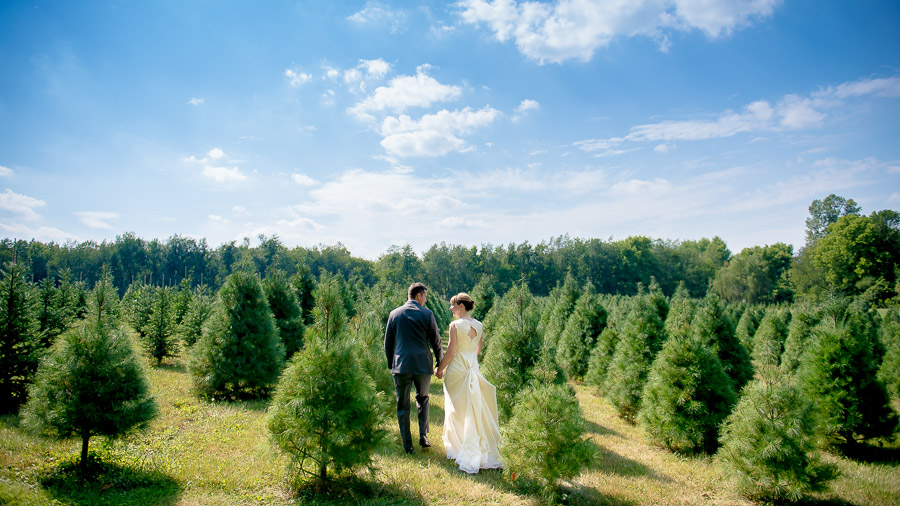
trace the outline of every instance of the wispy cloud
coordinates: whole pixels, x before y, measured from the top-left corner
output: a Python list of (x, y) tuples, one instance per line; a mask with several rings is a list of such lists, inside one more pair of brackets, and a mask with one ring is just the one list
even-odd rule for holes
[(531, 111), (538, 110), (540, 109), (540, 104), (538, 101), (530, 99), (525, 99), (520, 102), (519, 106), (517, 106), (511, 119), (514, 121), (518, 121), (519, 120)]
[(32, 228), (26, 225), (17, 223), (8, 224), (0, 222), (0, 229), (6, 237), (23, 238), (32, 238), (39, 241), (48, 242), (64, 243), (69, 240), (81, 241), (81, 239), (74, 235), (53, 227), (43, 226)]
[(0, 165), (0, 177), (8, 177), (13, 175), (13, 170), (5, 166)]
[(40, 215), (34, 210), (45, 205), (45, 201), (17, 193), (10, 189), (6, 189), (0, 196), (0, 209), (16, 214), (27, 220), (35, 220), (40, 218)]
[(74, 213), (80, 218), (81, 223), (91, 228), (112, 230), (113, 226), (107, 221), (118, 219), (120, 214), (113, 212), (101, 212), (87, 211), (85, 212), (78, 212)]
[(284, 74), (289, 80), (289, 84), (293, 87), (299, 87), (306, 83), (310, 82), (312, 79), (312, 75), (307, 73), (301, 72), (296, 71), (292, 69), (285, 69)]
[(204, 166), (202, 170), (202, 175), (219, 183), (233, 183), (245, 181), (248, 177), (241, 172), (237, 166), (232, 167), (216, 166)]
[(302, 186), (313, 186), (318, 184), (318, 181), (304, 174), (297, 173), (293, 173), (291, 176), (292, 181)]
[(521, 54), (540, 63), (560, 63), (570, 59), (590, 60), (597, 49), (608, 46), (612, 40), (622, 37), (645, 36), (657, 41), (661, 50), (667, 51), (671, 43), (666, 30), (688, 31), (698, 29), (712, 39), (729, 35), (735, 30), (771, 15), (779, 0), (637, 0), (625, 2), (611, 2), (603, 0), (558, 0), (548, 3), (508, 0), (464, 0), (460, 4), (463, 8), (461, 16), (466, 23), (487, 25), (494, 33), (495, 38), (502, 43), (513, 38)]
[[(185, 162), (195, 165), (201, 166), (201, 175), (218, 183), (227, 185), (231, 184), (240, 183), (247, 180), (248, 178), (237, 165), (229, 167), (222, 164), (230, 161), (224, 151), (218, 147), (214, 147), (208, 151), (205, 157), (201, 158), (192, 155), (184, 159)], [(231, 164), (237, 160), (230, 160)]]
[(204, 98), (200, 98), (194, 97), (196, 98), (192, 98), (187, 102), (189, 105), (198, 106), (203, 104), (205, 100)]
[(368, 1), (363, 9), (347, 17), (348, 20), (357, 25), (381, 27), (385, 26), (389, 27), (391, 33), (398, 33), (405, 30), (407, 17), (405, 11), (392, 9), (388, 6), (378, 2)]
[(655, 150), (664, 152), (669, 149), (668, 143), (679, 141), (695, 141), (729, 137), (739, 134), (810, 129), (824, 125), (828, 118), (827, 111), (842, 106), (845, 98), (852, 96), (857, 97), (865, 95), (882, 96), (900, 96), (900, 78), (883, 79), (883, 78), (856, 81), (817, 91), (807, 96), (792, 94), (784, 96), (773, 105), (764, 99), (752, 102), (739, 111), (724, 111), (709, 119), (671, 120), (634, 126), (626, 136), (577, 141), (574, 145), (585, 151), (617, 154), (623, 144), (650, 142), (659, 143)]

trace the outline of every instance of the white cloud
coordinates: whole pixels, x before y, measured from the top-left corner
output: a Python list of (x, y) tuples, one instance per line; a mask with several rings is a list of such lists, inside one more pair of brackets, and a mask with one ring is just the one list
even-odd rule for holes
[(198, 106), (203, 104), (205, 100), (204, 98), (198, 98), (194, 97), (196, 98), (191, 98), (187, 103), (190, 105)]
[(540, 109), (540, 105), (537, 101), (530, 99), (525, 99), (520, 102), (518, 107), (516, 108), (515, 112), (519, 113), (523, 113), (527, 111)]
[(13, 175), (13, 170), (7, 167), (0, 165), (0, 177), (8, 177)]
[(16, 223), (8, 224), (0, 222), (0, 228), (6, 237), (11, 237), (23, 239), (30, 238), (44, 242), (54, 242), (62, 244), (70, 240), (78, 242), (82, 241), (78, 237), (53, 227), (42, 226), (37, 228), (31, 228), (25, 225)]
[(632, 127), (626, 136), (601, 139), (590, 139), (579, 141), (573, 144), (585, 151), (617, 154), (628, 151), (618, 149), (626, 143), (657, 142), (657, 151), (669, 148), (660, 146), (676, 141), (695, 141), (729, 137), (744, 133), (810, 129), (823, 126), (828, 118), (826, 111), (844, 106), (845, 98), (868, 95), (882, 97), (900, 96), (900, 78), (886, 79), (868, 79), (855, 81), (815, 92), (807, 96), (793, 94), (785, 95), (774, 106), (764, 99), (747, 104), (742, 111), (724, 111), (711, 119), (669, 120)]
[(7, 188), (4, 193), (0, 194), (0, 209), (8, 211), (18, 215), (27, 220), (35, 220), (41, 217), (34, 209), (44, 206), (45, 201), (17, 193)]
[(306, 175), (298, 173), (293, 173), (290, 178), (296, 183), (303, 186), (313, 186), (319, 183), (318, 181)]
[(100, 229), (105, 229), (109, 230), (114, 229), (112, 225), (108, 223), (108, 220), (114, 220), (119, 218), (118, 213), (112, 212), (76, 212), (75, 214), (80, 217), (81, 223), (91, 228)]
[(442, 110), (434, 114), (427, 114), (418, 120), (414, 120), (405, 114), (398, 117), (389, 116), (382, 122), (381, 133), (384, 137), (381, 144), (389, 154), (402, 157), (417, 156), (441, 156), (453, 151), (462, 152), (472, 149), (460, 136), (467, 134), (475, 128), (488, 125), (500, 116), (500, 112), (488, 106), (477, 111), (468, 107), (455, 111)]
[(225, 221), (222, 216), (217, 215), (213, 214), (207, 215), (209, 220), (217, 222), (223, 222)]
[(457, 86), (442, 84), (426, 73), (429, 67), (423, 65), (418, 68), (416, 76), (401, 76), (393, 78), (387, 86), (380, 86), (370, 95), (350, 108), (348, 112), (355, 117), (364, 121), (374, 121), (373, 112), (403, 112), (412, 107), (428, 107), (435, 103), (455, 99), (461, 96), (462, 90)]
[(662, 50), (666, 51), (671, 43), (665, 30), (702, 30), (710, 39), (728, 35), (736, 29), (771, 15), (779, 0), (638, 0), (614, 2), (603, 0), (557, 0), (551, 3), (519, 2), (512, 0), (463, 0), (460, 5), (464, 8), (461, 14), (463, 21), (473, 24), (486, 24), (501, 43), (513, 38), (521, 54), (540, 63), (560, 63), (569, 59), (590, 60), (596, 50), (607, 46), (614, 39), (620, 37), (646, 36), (656, 40)]
[(401, 10), (393, 10), (389, 7), (378, 2), (369, 1), (363, 9), (347, 17), (348, 20), (358, 25), (381, 26), (390, 26), (391, 33), (396, 33), (401, 32), (405, 29), (407, 14)]
[(229, 168), (222, 166), (210, 166), (203, 166), (202, 175), (215, 181), (221, 183), (231, 183), (240, 182), (246, 180), (247, 176), (243, 174), (237, 166)]
[(237, 206), (233, 206), (232, 211), (233, 213), (238, 214), (245, 214), (247, 211), (245, 207), (240, 205), (235, 205)]
[(382, 79), (391, 71), (391, 65), (387, 62), (379, 58), (380, 59), (368, 60), (361, 60), (360, 65), (366, 69), (367, 78), (372, 79)]
[(215, 160), (224, 158), (225, 154), (223, 150), (217, 147), (216, 147), (214, 148), (213, 148), (207, 153), (208, 157)]
[(302, 72), (298, 72), (289, 68), (284, 71), (284, 75), (289, 78), (290, 86), (294, 87), (298, 87), (312, 80), (312, 75)]

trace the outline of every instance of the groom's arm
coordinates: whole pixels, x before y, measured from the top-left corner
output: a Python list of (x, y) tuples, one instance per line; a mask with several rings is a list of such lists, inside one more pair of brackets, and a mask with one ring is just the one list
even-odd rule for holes
[(441, 336), (433, 312), (430, 319), (431, 320), (430, 324), (429, 335), (431, 343), (430, 342), (435, 358), (435, 367), (437, 368), (441, 363), (443, 356)]
[(393, 362), (396, 332), (396, 328), (393, 316), (388, 319), (385, 330), (384, 346), (388, 369), (393, 369)]

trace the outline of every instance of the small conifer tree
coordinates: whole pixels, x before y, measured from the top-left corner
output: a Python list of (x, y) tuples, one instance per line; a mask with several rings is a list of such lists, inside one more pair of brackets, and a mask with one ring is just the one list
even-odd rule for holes
[(551, 502), (559, 498), (559, 480), (576, 477), (594, 458), (593, 448), (584, 438), (586, 424), (574, 393), (570, 387), (551, 383), (538, 385), (524, 391), (514, 407), (509, 423), (501, 426), (504, 443), (500, 450), (507, 472), (539, 483), (545, 498)]
[(641, 396), (652, 363), (664, 340), (664, 323), (660, 318), (658, 308), (646, 294), (640, 294), (631, 298), (629, 313), (625, 321), (623, 330), (617, 344), (605, 378), (604, 393), (616, 408), (620, 416), (633, 424), (640, 408)]
[(105, 312), (115, 307), (113, 301), (117, 296), (108, 273), (104, 272), (93, 293), (91, 308), (87, 319), (61, 335), (41, 365), (30, 391), (30, 398), (23, 411), (23, 423), (32, 430), (58, 438), (79, 437), (82, 443), (80, 464), (82, 471), (86, 471), (90, 438), (95, 435), (117, 437), (147, 425), (157, 414), (156, 404), (149, 392), (149, 384), (131, 343), (116, 318)]
[(142, 338), (146, 336), (144, 332), (148, 327), (154, 299), (154, 295), (158, 288), (143, 283), (135, 282), (130, 285), (123, 296), (122, 301), (122, 310), (127, 320)]
[(559, 339), (557, 350), (557, 360), (570, 379), (581, 381), (587, 372), (589, 363), (590, 354), (595, 346), (598, 337), (606, 326), (607, 313), (599, 301), (592, 284), (588, 283), (584, 288), (564, 329)]
[(209, 319), (200, 340), (193, 348), (189, 369), (193, 377), (195, 387), (200, 395), (206, 397), (251, 398), (266, 396), (277, 382), (284, 363), (284, 349), (279, 338), (268, 306), (256, 276), (239, 270), (229, 276), (218, 293), (219, 305)]
[(881, 328), (881, 339), (886, 350), (878, 373), (878, 378), (884, 385), (889, 395), (894, 398), (900, 398), (900, 315), (896, 310), (892, 310), (885, 315)]
[(528, 385), (532, 378), (532, 369), (540, 359), (543, 342), (538, 323), (539, 316), (534, 299), (526, 284), (520, 283), (508, 291), (494, 307), (491, 313), (491, 344), (485, 353), (481, 368), (485, 377), (497, 387), (498, 406), (501, 416), (505, 418), (511, 414), (516, 395)]
[(179, 326), (183, 320), (190, 308), (193, 295), (190, 279), (186, 277), (181, 280), (178, 290), (173, 294), (172, 309), (174, 325)]
[(303, 263), (299, 263), (297, 271), (289, 280), (301, 310), (304, 325), (310, 325), (314, 322), (312, 312), (315, 305), (315, 298), (316, 280), (308, 266)]
[(719, 359), (699, 341), (690, 336), (687, 325), (672, 325), (676, 332), (669, 336), (653, 363), (642, 396), (641, 409), (637, 418), (656, 443), (678, 453), (715, 452), (718, 444), (718, 427), (729, 413), (737, 399), (730, 378), (726, 375)]
[(391, 375), (385, 373), (385, 362), (383, 342), (386, 322), (391, 310), (402, 304), (405, 299), (406, 289), (397, 284), (382, 281), (367, 289), (361, 300), (357, 315), (350, 322), (350, 330), (359, 344), (358, 359), (375, 384), (376, 390), (382, 393), (384, 404), (385, 413), (390, 413), (397, 408), (394, 399), (394, 383)]
[(178, 328), (178, 332), (186, 347), (191, 347), (199, 340), (202, 335), (203, 327), (211, 315), (215, 307), (214, 298), (206, 291), (206, 287), (201, 285), (195, 289), (195, 293), (192, 296), (189, 309)]
[(720, 298), (713, 293), (709, 293), (705, 298), (703, 304), (699, 307), (692, 323), (693, 336), (718, 356), (726, 372), (734, 383), (734, 390), (739, 393), (742, 388), (753, 376), (753, 370), (750, 356), (746, 349), (735, 336), (734, 328), (725, 314), (725, 308)]
[(303, 346), (303, 336), (305, 329), (302, 317), (302, 311), (287, 278), (282, 271), (276, 270), (269, 273), (263, 283), (263, 288), (267, 302), (272, 312), (276, 326), (288, 359)]
[(759, 325), (763, 316), (762, 311), (754, 306), (750, 306), (743, 312), (738, 320), (735, 330), (735, 335), (742, 345), (747, 349), (748, 353), (752, 353), (753, 347), (753, 339)]
[[(836, 476), (836, 468), (820, 461), (815, 450), (816, 424), (812, 400), (805, 397), (789, 378), (780, 371), (776, 365), (779, 358), (773, 347), (755, 347), (758, 377), (747, 385), (740, 401), (723, 426), (722, 445), (717, 457), (735, 481), (739, 492), (750, 499), (769, 503), (797, 502), (807, 493), (823, 490), (829, 481)], [(756, 351), (761, 349), (769, 350), (768, 354)]]
[(373, 452), (387, 434), (381, 426), (383, 411), (378, 408), (374, 383), (357, 360), (356, 347), (360, 345), (349, 335), (339, 285), (333, 278), (320, 280), (317, 291), (314, 325), (310, 329), (306, 345), (294, 356), (278, 384), (268, 416), (268, 427), (275, 442), (292, 460), (291, 476), (296, 486), (306, 476), (312, 476), (321, 483), (328, 480), (329, 471), (334, 474), (371, 464)]
[(175, 335), (175, 326), (172, 301), (174, 294), (170, 288), (161, 287), (154, 290), (152, 294), (148, 320), (141, 333), (144, 337), (144, 344), (151, 357), (155, 359), (159, 366), (165, 358), (175, 356), (178, 350)]
[(33, 307), (34, 298), (25, 279), (25, 267), (19, 262), (10, 262), (5, 265), (0, 282), (0, 413), (13, 413), (25, 402), (28, 386), (34, 375), (39, 361), (40, 339), (38, 324), (35, 318)]
[(546, 318), (542, 318), (546, 323), (541, 325), (545, 344), (553, 354), (556, 352), (558, 341), (580, 295), (578, 284), (570, 271), (568, 271), (563, 284), (560, 288), (553, 304), (544, 308), (548, 313)]
[(686, 324), (688, 324), (692, 321), (697, 305), (695, 301), (691, 299), (683, 281), (680, 281), (668, 305), (668, 310), (664, 324), (664, 328), (666, 336), (673, 335), (680, 330), (674, 327)]
[(589, 359), (588, 368), (584, 379), (587, 384), (598, 387), (602, 387), (605, 383), (605, 378), (619, 339), (618, 334), (612, 326), (606, 326), (598, 337), (595, 345), (590, 355)]
[(800, 388), (807, 397), (814, 400), (821, 419), (824, 434), (833, 442), (839, 444), (853, 444), (861, 440), (877, 438), (891, 438), (898, 429), (898, 417), (891, 407), (885, 387), (877, 378), (878, 365), (874, 357), (873, 348), (876, 337), (873, 323), (867, 314), (852, 306), (846, 300), (834, 299), (826, 304), (823, 319), (797, 373)]
[(474, 318), (484, 323), (486, 317), (495, 303), (499, 298), (496, 288), (497, 281), (493, 275), (483, 274), (470, 293), (471, 297), (477, 302), (474, 308), (470, 311), (470, 315)]
[(751, 353), (751, 357), (754, 368), (758, 370), (761, 365), (765, 363), (774, 362), (774, 366), (778, 366), (782, 355), (788, 331), (783, 319), (776, 310), (771, 309), (766, 312), (759, 325), (753, 337), (753, 350)]
[(780, 362), (781, 371), (788, 376), (794, 375), (799, 367), (803, 353), (808, 349), (814, 329), (822, 318), (819, 309), (808, 307), (799, 307), (792, 310), (792, 318), (788, 328), (788, 332)]

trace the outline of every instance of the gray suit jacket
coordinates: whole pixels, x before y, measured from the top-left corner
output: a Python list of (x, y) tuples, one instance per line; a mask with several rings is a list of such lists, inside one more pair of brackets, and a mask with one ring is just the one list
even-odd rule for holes
[(442, 358), (443, 354), (440, 334), (432, 311), (422, 306), (413, 300), (408, 300), (405, 304), (393, 310), (390, 314), (386, 326), (384, 344), (388, 367), (393, 374), (432, 374), (435, 368)]

